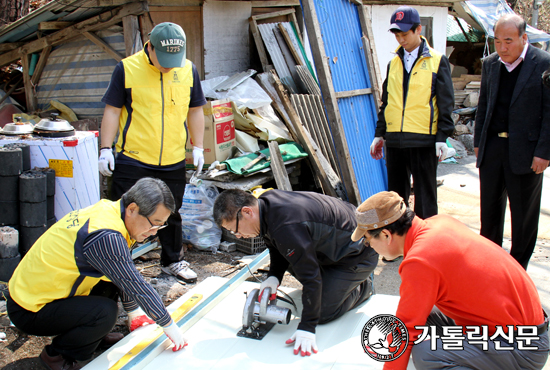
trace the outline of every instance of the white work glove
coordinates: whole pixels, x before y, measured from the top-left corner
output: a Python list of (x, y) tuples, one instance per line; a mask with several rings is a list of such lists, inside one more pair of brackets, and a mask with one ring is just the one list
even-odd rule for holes
[(178, 351), (182, 349), (188, 345), (187, 340), (183, 336), (180, 329), (172, 319), (170, 324), (163, 328), (164, 332), (169, 339), (173, 342), (174, 346), (172, 350), (174, 352)]
[(109, 148), (105, 148), (100, 150), (100, 156), (98, 161), (98, 165), (100, 173), (104, 176), (108, 176), (110, 177), (115, 168), (115, 163), (113, 153), (111, 149)]
[(294, 354), (296, 355), (300, 352), (302, 356), (309, 356), (313, 353), (317, 353), (318, 351), (315, 338), (315, 334), (310, 332), (301, 330), (297, 330), (292, 337), (285, 342), (286, 344), (290, 344), (294, 343)]
[(448, 148), (445, 142), (436, 142), (435, 146), (436, 148), (436, 155), (439, 159), (439, 161), (442, 161), (447, 158), (448, 150)]
[(370, 153), (372, 158), (376, 160), (378, 160), (382, 158), (383, 157), (383, 153), (384, 139), (381, 137), (375, 137), (370, 147)]
[(258, 299), (259, 303), (260, 302), (265, 288), (270, 288), (271, 290), (271, 294), (268, 300), (272, 300), (276, 299), (277, 293), (277, 289), (279, 285), (279, 281), (278, 280), (275, 276), (271, 276), (261, 283), (260, 289), (260, 293)]
[(193, 153), (194, 165), (195, 165), (197, 169), (197, 173), (199, 173), (202, 171), (204, 164), (204, 150), (205, 149), (194, 146), (193, 149)]
[(128, 312), (128, 322), (127, 322), (130, 333), (131, 332), (142, 326), (145, 326), (150, 324), (154, 324), (156, 322), (147, 317), (146, 315), (142, 309), (138, 307), (138, 309)]

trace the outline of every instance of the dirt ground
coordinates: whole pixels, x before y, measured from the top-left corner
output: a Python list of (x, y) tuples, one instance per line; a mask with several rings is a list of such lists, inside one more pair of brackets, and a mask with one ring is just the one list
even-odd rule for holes
[[(45, 345), (51, 343), (51, 337), (39, 337), (27, 335), (11, 325), (6, 314), (5, 301), (0, 301), (0, 333), (5, 333), (6, 337), (4, 341), (0, 338), (0, 370), (40, 370), (45, 369), (41, 364), (38, 358)], [(197, 284), (210, 276), (231, 277), (246, 265), (237, 261), (246, 255), (239, 251), (229, 253), (219, 251), (215, 254), (189, 247), (185, 255), (185, 260), (189, 262), (192, 268), (198, 275)], [(160, 259), (160, 248), (136, 259), (136, 266), (144, 277), (157, 291), (167, 306), (192, 288), (196, 284), (187, 284), (161, 271), (159, 263)], [(119, 303), (119, 318), (113, 331), (127, 334), (128, 330), (126, 325), (127, 315)], [(290, 276), (286, 276), (282, 285), (296, 286), (297, 282)], [(267, 271), (261, 269), (254, 275), (259, 279), (263, 280)], [(96, 351), (94, 358), (101, 354), (101, 351)], [(247, 280), (256, 280), (251, 277)]]

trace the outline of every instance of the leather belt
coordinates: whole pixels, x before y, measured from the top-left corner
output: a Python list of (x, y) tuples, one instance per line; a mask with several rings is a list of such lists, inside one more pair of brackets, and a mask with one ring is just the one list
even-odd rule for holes
[(544, 322), (541, 324), (537, 326), (537, 335), (539, 336), (547, 332), (549, 324), (549, 319), (545, 311), (543, 309), (544, 318)]
[(508, 132), (499, 132), (497, 135), (498, 137), (503, 138), (508, 138), (509, 136)]

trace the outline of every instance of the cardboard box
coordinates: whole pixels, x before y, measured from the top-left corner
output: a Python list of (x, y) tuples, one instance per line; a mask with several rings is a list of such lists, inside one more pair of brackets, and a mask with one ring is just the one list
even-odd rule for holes
[[(212, 162), (226, 160), (231, 152), (232, 147), (236, 146), (235, 131), (235, 126), (233, 113), (230, 99), (221, 99), (223, 100), (209, 101), (203, 108), (205, 125), (204, 140), (204, 151), (205, 163), (204, 168), (207, 169)], [(189, 169), (194, 169), (193, 159), (192, 155), (193, 149), (193, 144), (189, 138), (186, 147), (186, 167)]]

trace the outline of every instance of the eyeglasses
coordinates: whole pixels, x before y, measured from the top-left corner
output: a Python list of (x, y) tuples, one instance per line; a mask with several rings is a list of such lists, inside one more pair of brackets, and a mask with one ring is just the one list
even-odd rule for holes
[(169, 225), (165, 222), (164, 224), (160, 225), (154, 225), (147, 216), (143, 216), (147, 219), (151, 226), (149, 230), (159, 230), (164, 228), (168, 226)]
[(240, 233), (238, 231), (239, 221), (239, 217), (242, 210), (242, 207), (236, 214), (236, 227), (235, 231), (229, 231), (232, 235), (236, 235)]

